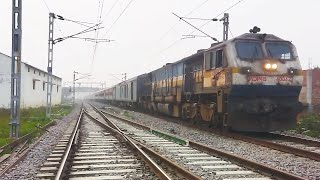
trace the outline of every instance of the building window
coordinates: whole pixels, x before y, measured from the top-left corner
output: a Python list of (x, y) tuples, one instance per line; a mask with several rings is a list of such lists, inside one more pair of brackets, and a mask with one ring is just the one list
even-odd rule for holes
[(30, 72), (30, 67), (28, 67), (28, 72)]
[(44, 81), (43, 83), (43, 91), (45, 91), (45, 87), (46, 83)]
[(39, 70), (39, 76), (41, 76), (41, 72)]
[(34, 70), (34, 75), (36, 72), (36, 70)]
[(33, 90), (35, 90), (36, 86), (36, 82), (37, 81), (33, 80)]
[(57, 84), (57, 92), (59, 92), (59, 86)]

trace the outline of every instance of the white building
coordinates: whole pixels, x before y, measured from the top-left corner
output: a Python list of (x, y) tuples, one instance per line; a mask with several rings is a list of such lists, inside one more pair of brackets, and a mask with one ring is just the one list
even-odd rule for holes
[[(39, 69), (26, 63), (22, 63), (21, 66), (21, 108), (35, 107), (46, 106), (47, 88), (47, 72)], [(0, 108), (10, 108), (11, 88), (11, 57), (4, 54), (0, 53)], [(54, 75), (52, 81), (53, 85), (52, 90), (52, 105), (59, 104), (61, 103), (61, 94), (62, 90), (61, 89), (62, 79)]]

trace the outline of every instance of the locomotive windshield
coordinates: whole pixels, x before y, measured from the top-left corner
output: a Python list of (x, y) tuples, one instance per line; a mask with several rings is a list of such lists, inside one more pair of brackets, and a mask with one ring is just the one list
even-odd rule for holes
[(261, 43), (255, 42), (237, 42), (236, 44), (236, 48), (238, 56), (242, 59), (245, 60), (249, 60), (262, 59), (263, 57), (261, 45)]
[(288, 60), (292, 59), (290, 46), (288, 44), (280, 43), (266, 43), (266, 47), (268, 54), (268, 56), (274, 59), (287, 60)]

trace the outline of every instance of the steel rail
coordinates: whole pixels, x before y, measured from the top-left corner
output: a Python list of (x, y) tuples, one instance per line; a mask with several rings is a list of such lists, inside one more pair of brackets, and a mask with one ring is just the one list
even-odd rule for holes
[(292, 136), (288, 135), (281, 134), (275, 133), (269, 133), (270, 136), (278, 138), (281, 140), (283, 139), (286, 140), (291, 141), (293, 142), (302, 144), (310, 146), (319, 147), (320, 147), (320, 141), (318, 141), (302, 138)]
[[(116, 134), (115, 136), (120, 138), (122, 141), (126, 141), (133, 149), (137, 151), (137, 152), (140, 156), (150, 167), (160, 179), (167, 180), (171, 180), (171, 179), (155, 162), (142, 150), (134, 143), (132, 139), (124, 134), (115, 124), (110, 121), (105, 119), (107, 117), (103, 116), (101, 117), (105, 120), (106, 120), (107, 125), (103, 123), (89, 114), (86, 110), (85, 113), (91, 120), (92, 120), (102, 127)], [(111, 126), (115, 126), (116, 127), (111, 127)], [(96, 110), (95, 107), (94, 110)]]
[(273, 142), (266, 140), (262, 140), (255, 138), (243, 135), (236, 133), (223, 133), (224, 136), (239, 140), (254, 144), (255, 144), (276, 150), (292, 154), (302, 157), (308, 158), (313, 160), (320, 161), (320, 153), (318, 153), (302, 149), (294, 147), (281, 144)]
[(259, 170), (260, 172), (264, 172), (265, 175), (269, 175), (270, 177), (270, 174), (275, 177), (281, 179), (300, 180), (304, 179), (304, 178), (291, 174), (269, 166), (267, 166), (263, 164), (249, 160), (234, 154), (228, 153), (228, 152), (213, 148), (203, 144), (192, 141), (189, 141), (189, 146), (212, 155), (216, 155), (224, 157), (228, 159), (230, 159), (251, 169)]
[(13, 167), (24, 159), (27, 155), (34, 147), (40, 143), (41, 139), (38, 139), (35, 143), (26, 150), (22, 152), (19, 156), (17, 160), (16, 159), (13, 163), (9, 164), (6, 168), (5, 166), (5, 169), (0, 172), (0, 177), (1, 177), (6, 173)]
[(83, 116), (84, 109), (82, 107), (77, 121), (77, 122), (69, 139), (67, 148), (64, 155), (58, 170), (56, 176), (55, 175), (55, 180), (59, 180), (62, 179), (66, 169), (67, 161), (71, 153), (70, 153), (75, 141), (78, 130), (80, 128), (80, 124)]
[(23, 142), (24, 142), (31, 139), (33, 134), (34, 134), (40, 131), (45, 130), (53, 125), (54, 125), (55, 121), (53, 121), (55, 120), (51, 121), (45, 125), (40, 129), (37, 129), (19, 138), (8, 144), (1, 147), (0, 148), (0, 155), (3, 151), (7, 151), (6, 150), (14, 147), (22, 143)]
[[(258, 170), (263, 174), (269, 176), (273, 176), (280, 179), (302, 180), (304, 178), (289, 173), (260, 163), (246, 159), (234, 154), (211, 147), (204, 145), (204, 144), (192, 141), (188, 141), (190, 147), (204, 151), (210, 154), (216, 155), (227, 158), (228, 159), (244, 166), (250, 169), (253, 169)], [(129, 123), (138, 127), (142, 127), (145, 129), (150, 129), (152, 128), (146, 126), (139, 123), (134, 122), (116, 115), (110, 113), (105, 111), (99, 110), (103, 113), (118, 119), (124, 122)]]
[[(38, 139), (34, 144), (25, 150), (19, 155), (15, 161), (10, 164), (1, 171), (0, 172), (0, 177), (6, 173), (14, 166), (23, 160), (30, 151), (37, 145), (38, 145), (41, 139)], [(0, 148), (0, 154), (5, 151), (14, 147), (15, 147), (23, 142), (30, 141), (28, 140), (32, 139), (32, 135), (36, 133), (37, 132), (42, 131), (38, 129), (27, 134), (12, 142)], [(48, 128), (52, 126), (55, 122), (54, 120), (41, 127), (45, 130)]]
[[(195, 129), (208, 131), (208, 132), (223, 136), (230, 138), (239, 140), (253, 144), (259, 145), (262, 146), (276, 150), (287, 153), (294, 154), (294, 155), (318, 161), (320, 161), (320, 153), (318, 153), (298, 148), (281, 144), (273, 142), (266, 140), (262, 140), (252, 137), (244, 135), (239, 133), (235, 133), (222, 131), (214, 131), (211, 129), (200, 127), (195, 127), (188, 125), (186, 126), (188, 126)], [(320, 142), (310, 140), (302, 139), (290, 136), (281, 135), (282, 137), (291, 141), (304, 144), (313, 146), (320, 147)], [(107, 114), (114, 117), (122, 118), (116, 115), (103, 111), (101, 112), (105, 113), (109, 113)], [(127, 120), (128, 123), (130, 123), (130, 120)], [(159, 118), (161, 117), (156, 117)]]
[(190, 180), (198, 180), (202, 179), (202, 178), (194, 174), (188, 170), (182, 167), (176, 163), (165, 157), (148, 147), (134, 140), (133, 141), (144, 151), (161, 160), (161, 161), (166, 163), (170, 168), (175, 170), (175, 172), (176, 172), (182, 176)]

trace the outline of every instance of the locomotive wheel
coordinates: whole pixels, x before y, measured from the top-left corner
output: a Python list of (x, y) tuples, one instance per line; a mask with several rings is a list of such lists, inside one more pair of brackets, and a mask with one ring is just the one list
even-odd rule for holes
[(199, 113), (197, 113), (193, 119), (192, 117), (192, 123), (195, 125), (200, 125), (202, 120), (201, 114)]
[(221, 128), (222, 126), (222, 115), (218, 114), (214, 114), (214, 116), (213, 116), (211, 121), (209, 127), (216, 128)]
[(154, 111), (153, 107), (150, 109), (150, 113), (153, 115), (155, 115), (155, 111)]
[(186, 108), (182, 108), (181, 115), (182, 120), (186, 120), (184, 121), (188, 120), (187, 111), (187, 109)]

